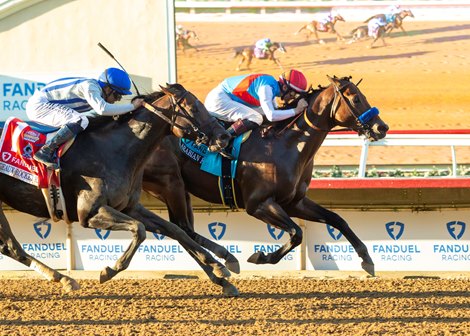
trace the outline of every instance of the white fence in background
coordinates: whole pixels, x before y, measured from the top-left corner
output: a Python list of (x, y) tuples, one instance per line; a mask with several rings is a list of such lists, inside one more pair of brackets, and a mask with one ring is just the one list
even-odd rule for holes
[(408, 1), (175, 1), (176, 21), (202, 21), (213, 20), (234, 21), (303, 21), (311, 19), (313, 8), (325, 12), (332, 10), (339, 12), (348, 21), (359, 22), (386, 9), (390, 5), (399, 5), (403, 8), (412, 10), (415, 16), (413, 20), (422, 21), (470, 21), (470, 2), (457, 0), (443, 1), (412, 0)]
[(389, 134), (383, 139), (373, 142), (358, 136), (357, 134), (340, 134), (330, 133), (326, 138), (322, 145), (328, 147), (361, 147), (361, 154), (359, 162), (358, 177), (365, 177), (369, 147), (374, 146), (420, 146), (449, 147), (452, 160), (452, 176), (457, 178), (457, 169), (458, 159), (456, 153), (456, 146), (466, 146), (470, 148), (470, 129), (457, 134), (448, 132), (444, 133), (439, 133), (439, 131), (419, 134), (394, 132)]

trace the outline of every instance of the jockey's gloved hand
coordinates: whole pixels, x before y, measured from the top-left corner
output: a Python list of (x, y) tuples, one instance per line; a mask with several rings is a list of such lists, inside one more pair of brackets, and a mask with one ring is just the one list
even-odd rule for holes
[(308, 102), (303, 98), (298, 101), (297, 105), (294, 110), (296, 115), (302, 113), (308, 106)]

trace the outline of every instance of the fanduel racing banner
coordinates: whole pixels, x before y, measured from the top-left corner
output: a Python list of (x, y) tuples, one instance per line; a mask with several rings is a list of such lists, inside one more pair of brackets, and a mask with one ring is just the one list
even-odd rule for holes
[(6, 119), (11, 116), (19, 118), (22, 120), (28, 120), (25, 110), (28, 99), (33, 95), (35, 91), (39, 90), (45, 86), (49, 82), (58, 78), (74, 76), (98, 78), (96, 77), (100, 74), (95, 71), (84, 71), (72, 74), (68, 73), (45, 73), (23, 74), (13, 74), (9, 75), (5, 74), (0, 74), (0, 125), (3, 125)]
[[(470, 271), (470, 211), (410, 212), (352, 212), (344, 211), (340, 213), (353, 230), (366, 245), (374, 263), (377, 271)], [(303, 237), (307, 238), (307, 269), (326, 270), (361, 270), (361, 260), (357, 255), (353, 247), (339, 231), (331, 226), (314, 223), (308, 223), (307, 228), (307, 234)]]

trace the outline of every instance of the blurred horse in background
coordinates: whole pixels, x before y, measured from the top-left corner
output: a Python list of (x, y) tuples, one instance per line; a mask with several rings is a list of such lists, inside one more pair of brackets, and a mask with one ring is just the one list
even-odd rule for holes
[(364, 25), (357, 27), (350, 32), (351, 39), (346, 43), (349, 44), (362, 40), (369, 38), (373, 38), (372, 43), (367, 47), (372, 48), (377, 40), (381, 39), (383, 43), (383, 47), (387, 45), (384, 38), (386, 34), (386, 30), (388, 25), (384, 21), (379, 18), (372, 18), (368, 23), (368, 25)]
[(275, 56), (275, 52), (278, 51), (282, 53), (286, 53), (287, 52), (285, 48), (282, 43), (277, 42), (273, 42), (268, 51), (262, 54), (257, 53), (254, 47), (248, 47), (241, 49), (236, 49), (233, 58), (240, 56), (242, 56), (237, 66), (236, 71), (240, 71), (243, 63), (246, 62), (247, 69), (249, 70), (253, 58), (259, 59), (270, 60), (277, 64), (283, 71), (283, 67), (279, 59)]
[(185, 30), (180, 33), (176, 33), (176, 43), (177, 49), (182, 49), (183, 53), (188, 49), (195, 49), (195, 51), (199, 51), (196, 47), (190, 44), (189, 40), (192, 38), (196, 40), (199, 40), (198, 36), (196, 32), (192, 30)]
[(337, 41), (343, 40), (342, 35), (338, 33), (335, 29), (335, 24), (339, 21), (345, 22), (345, 20), (340, 14), (336, 14), (330, 20), (322, 21), (313, 20), (309, 23), (303, 26), (296, 32), (293, 34), (298, 35), (302, 30), (306, 30), (307, 34), (306, 38), (309, 39), (312, 34), (314, 34), (317, 42), (321, 44), (325, 44), (324, 39), (319, 39), (318, 32), (322, 32), (336, 34), (337, 38)]
[(405, 36), (407, 33), (403, 27), (403, 20), (407, 17), (409, 17), (414, 18), (414, 14), (409, 10), (403, 10), (396, 14), (378, 14), (371, 17), (363, 22), (367, 23), (371, 20), (376, 19), (386, 22), (386, 34), (389, 35), (393, 29), (401, 29)]

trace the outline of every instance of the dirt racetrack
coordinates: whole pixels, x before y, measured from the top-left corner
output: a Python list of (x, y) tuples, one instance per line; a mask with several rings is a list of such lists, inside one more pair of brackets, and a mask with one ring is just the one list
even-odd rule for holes
[[(294, 67), (304, 71), (313, 86), (329, 84), (326, 75), (351, 76), (355, 82), (363, 78), (360, 88), (371, 104), (380, 108), (382, 117), (389, 125), (391, 130), (406, 130), (469, 129), (470, 103), (470, 22), (420, 22), (407, 17), (403, 24), (408, 33), (407, 37), (395, 30), (386, 41), (389, 45), (384, 48), (379, 40), (373, 48), (368, 48), (371, 40), (351, 44), (337, 43), (334, 34), (320, 33), (326, 44), (322, 45), (307, 39), (305, 34), (293, 35), (305, 22), (177, 22), (197, 32), (200, 40), (190, 41), (200, 51), (177, 52), (178, 81), (203, 100), (209, 91), (226, 77), (251, 72), (263, 72), (278, 76), (281, 71), (275, 64), (265, 60), (254, 60), (250, 71), (243, 67), (241, 72), (234, 71), (239, 59), (233, 59), (234, 49), (254, 44), (257, 39), (267, 37), (286, 44), (287, 53), (278, 55), (285, 69)], [(425, 147), (387, 148), (379, 147), (370, 151), (368, 164), (388, 164), (449, 163), (451, 159), (450, 148)], [(360, 151), (349, 149), (345, 151), (321, 149), (317, 156), (317, 164), (358, 164)], [(470, 150), (466, 147), (456, 149), (459, 164), (470, 164)], [(336, 28), (343, 36), (361, 23), (356, 22), (338, 22)]]
[(80, 280), (81, 290), (68, 294), (61, 294), (60, 285), (43, 280), (31, 279), (0, 280), (0, 335), (16, 336), (35, 335), (181, 335), (244, 335), (415, 335), (468, 335), (470, 331), (470, 280), (466, 279), (408, 279), (354, 278), (337, 279), (303, 278), (237, 279), (233, 281), (242, 294), (237, 298), (224, 298), (217, 288), (203, 277), (199, 279), (154, 279), (150, 280), (120, 279), (101, 285), (95, 280)]

